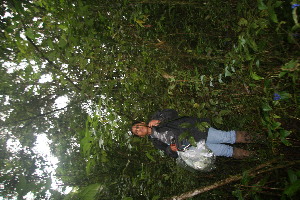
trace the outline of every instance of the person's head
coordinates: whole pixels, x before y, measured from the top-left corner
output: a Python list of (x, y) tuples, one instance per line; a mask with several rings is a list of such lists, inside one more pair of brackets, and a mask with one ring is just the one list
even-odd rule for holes
[(147, 126), (148, 125), (144, 122), (138, 121), (136, 121), (132, 124), (131, 129), (132, 134), (140, 137), (145, 137), (147, 135), (151, 134), (151, 128)]

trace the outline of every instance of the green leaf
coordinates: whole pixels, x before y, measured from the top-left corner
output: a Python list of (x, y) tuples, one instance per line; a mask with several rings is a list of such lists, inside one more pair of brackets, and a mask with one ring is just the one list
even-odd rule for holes
[(282, 5), (283, 3), (283, 1), (276, 1), (274, 5), (275, 9), (276, 8)]
[(62, 48), (66, 46), (67, 45), (67, 41), (65, 39), (61, 38), (59, 41), (58, 46)]
[(298, 180), (298, 176), (297, 175), (294, 171), (289, 169), (287, 173), (288, 173), (288, 175), (290, 183), (294, 183)]
[(266, 112), (273, 110), (272, 109), (268, 103), (267, 102), (263, 104), (262, 107), (263, 111), (267, 111)]
[(202, 122), (200, 123), (196, 123), (196, 125), (197, 129), (201, 131), (201, 132), (205, 132), (206, 129), (210, 127), (210, 124), (207, 122)]
[(231, 110), (221, 110), (219, 113), (220, 116), (227, 115), (231, 113)]
[(195, 108), (199, 108), (201, 106), (197, 103), (194, 103), (193, 106)]
[(32, 29), (31, 28), (27, 28), (29, 29), (26, 29), (25, 34), (28, 38), (33, 39), (35, 39), (34, 33)]
[(206, 81), (206, 79), (205, 75), (201, 75), (200, 78), (200, 79), (203, 85)]
[(101, 158), (100, 156), (101, 162), (104, 162), (102, 163), (107, 162), (108, 162), (107, 153), (105, 152), (107, 151), (101, 150)]
[(194, 136), (193, 138), (192, 136), (188, 138), (189, 143), (194, 146), (197, 146), (197, 144), (194, 138)]
[(260, 65), (260, 60), (257, 60), (255, 63), (255, 64), (258, 68)]
[(89, 175), (91, 173), (92, 169), (96, 164), (95, 160), (93, 159), (91, 159), (87, 162), (86, 167), (86, 173)]
[(48, 38), (47, 41), (48, 46), (52, 49), (54, 48), (53, 42), (52, 42), (50, 38)]
[(231, 67), (231, 71), (234, 72), (235, 72), (235, 69), (232, 65)]
[(272, 10), (269, 10), (270, 17), (273, 22), (278, 23), (278, 19), (276, 14), (274, 10), (275, 9), (270, 9)]
[(52, 178), (50, 177), (46, 179), (45, 189), (46, 187), (46, 189), (50, 189), (52, 184)]
[(156, 161), (153, 157), (148, 151), (146, 154), (146, 155), (151, 161), (156, 162)]
[(219, 74), (219, 80), (218, 78), (219, 83), (224, 83), (222, 80), (222, 74)]
[(281, 100), (290, 99), (292, 96), (290, 93), (283, 91), (279, 92), (276, 92), (280, 95), (281, 99)]
[(296, 70), (298, 62), (297, 60), (292, 60), (290, 61), (284, 65), (281, 69), (284, 71), (292, 71)]
[(245, 18), (241, 18), (238, 23), (239, 26), (245, 26), (249, 23), (248, 22)]
[(159, 200), (161, 197), (158, 195), (154, 195), (156, 196), (152, 197), (152, 200)]
[[(206, 104), (204, 103), (202, 103), (197, 107), (199, 111), (203, 110), (204, 109)], [(201, 115), (201, 113), (198, 113), (198, 115)]]
[(255, 41), (251, 38), (248, 38), (248, 43), (251, 48), (255, 51), (257, 51), (257, 45)]
[(272, 128), (273, 130), (278, 129), (281, 125), (281, 123), (276, 121), (273, 121), (272, 124)]
[(24, 194), (23, 190), (27, 190), (26, 188), (28, 183), (24, 175), (19, 175), (17, 184), (16, 185), (16, 190), (19, 194), (19, 195), (23, 192)]
[(263, 0), (258, 0), (258, 9), (261, 10), (265, 10), (269, 8), (264, 4)]
[(273, 114), (272, 117), (276, 119), (282, 118), (281, 117), (275, 114)]
[(58, 27), (63, 30), (66, 31), (68, 30), (68, 27), (62, 24), (61, 23)]
[(223, 118), (220, 116), (215, 117), (213, 118), (214, 122), (216, 122), (218, 124), (223, 124)]
[(291, 146), (292, 145), (286, 138), (280, 137), (281, 142), (285, 145), (287, 146)]
[(210, 78), (210, 87), (214, 87), (213, 82), (213, 78), (211, 76)]
[(88, 138), (87, 137), (83, 138), (80, 142), (80, 143), (83, 153), (84, 156), (88, 156), (90, 154), (90, 150), (92, 146), (91, 144), (91, 140)]
[(90, 200), (95, 199), (96, 194), (97, 194), (101, 187), (101, 185), (96, 183), (97, 184), (92, 184), (87, 186), (80, 190), (79, 194), (78, 192), (78, 197), (83, 200)]
[(287, 72), (280, 72), (278, 76), (280, 78), (284, 77), (283, 76), (287, 74)]
[(142, 24), (146, 23), (142, 20), (137, 19), (137, 20), (134, 21), (139, 25), (139, 26), (144, 28), (144, 25)]
[(131, 197), (123, 197), (122, 200), (133, 200), (133, 198)]
[[(237, 38), (239, 38), (239, 41), (242, 47), (244, 47), (246, 51), (246, 47), (245, 45), (247, 41), (244, 37), (245, 36), (241, 35)], [(248, 52), (246, 52), (246, 53), (247, 53)]]
[(280, 136), (284, 138), (288, 137), (291, 133), (291, 131), (288, 131), (283, 129), (278, 132), (280, 132)]
[(209, 103), (214, 106), (215, 105), (219, 104), (218, 103), (218, 101), (214, 101), (213, 99), (209, 99)]
[(177, 86), (174, 84), (173, 84), (169, 86), (168, 89), (168, 94), (172, 95), (173, 94), (172, 90)]
[(251, 72), (251, 78), (255, 80), (260, 80), (264, 79), (264, 78), (258, 75), (254, 72)]
[(185, 122), (181, 124), (180, 123), (180, 127), (185, 128), (190, 128), (191, 126), (191, 124), (186, 122)]
[(290, 197), (294, 196), (300, 189), (300, 180), (298, 180), (296, 181), (290, 185), (284, 190), (284, 194), (288, 195)]
[(188, 131), (184, 131), (179, 137), (179, 141), (181, 141), (187, 138), (188, 138), (189, 134), (190, 135)]
[(270, 88), (272, 87), (272, 81), (270, 79), (266, 79), (264, 82), (264, 88), (263, 89), (265, 93), (268, 93)]
[(228, 70), (228, 66), (226, 66), (225, 71), (225, 77), (227, 77), (230, 76), (228, 77), (232, 76), (232, 73)]

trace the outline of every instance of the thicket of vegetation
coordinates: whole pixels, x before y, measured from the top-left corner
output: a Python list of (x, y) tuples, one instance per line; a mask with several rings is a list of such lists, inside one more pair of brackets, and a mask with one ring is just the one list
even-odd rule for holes
[[(0, 85), (1, 116), (0, 121), (1, 130), (0, 141), (1, 155), (0, 172), (1, 196), (24, 198), (30, 191), (39, 199), (165, 199), (201, 187), (207, 186), (236, 174), (244, 174), (240, 179), (197, 196), (192, 199), (295, 199), (300, 187), (299, 151), (300, 101), (299, 63), (300, 49), (299, 1), (253, 0), (230, 0), (226, 1), (210, 0), (75, 0), (5, 0), (0, 7), (1, 16)], [(174, 160), (161, 155), (148, 140), (129, 136), (129, 127), (133, 120), (146, 120), (153, 112), (165, 108), (175, 108), (180, 114), (212, 118), (212, 126), (222, 129), (247, 130), (258, 138), (256, 144), (248, 144), (243, 147), (257, 152), (256, 156), (242, 161), (229, 158), (218, 158), (216, 170), (208, 173), (188, 171), (176, 165)], [(65, 195), (51, 188), (51, 178), (47, 170), (47, 161), (32, 150), (37, 136), (44, 132), (51, 141), (51, 150), (60, 160), (55, 176), (63, 181), (62, 187), (70, 186), (74, 188), (72, 193)], [(70, 100), (65, 108), (59, 108), (55, 105), (60, 97), (66, 97)], [(18, 151), (11, 151), (8, 141), (20, 142)]]

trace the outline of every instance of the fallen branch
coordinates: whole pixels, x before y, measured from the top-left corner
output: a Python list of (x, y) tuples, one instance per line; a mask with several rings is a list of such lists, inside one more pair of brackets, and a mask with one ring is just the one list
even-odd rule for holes
[[(241, 174), (238, 175), (232, 176), (223, 180), (217, 182), (211, 185), (207, 186), (188, 192), (182, 194), (178, 196), (174, 196), (169, 199), (170, 200), (181, 200), (185, 199), (190, 198), (197, 195), (211, 190), (222, 186), (239, 180), (243, 178), (245, 176)], [(284, 168), (288, 166), (294, 165), (300, 162), (299, 160), (287, 163), (283, 164), (285, 165), (280, 165), (270, 168), (262, 170), (259, 169), (261, 169), (271, 165), (273, 163), (277, 161), (277, 158), (276, 160), (272, 160), (266, 163), (260, 165), (254, 168), (247, 171), (249, 177), (250, 176), (256, 176), (260, 174), (275, 170), (276, 169)], [(256, 171), (259, 170), (261, 171)]]

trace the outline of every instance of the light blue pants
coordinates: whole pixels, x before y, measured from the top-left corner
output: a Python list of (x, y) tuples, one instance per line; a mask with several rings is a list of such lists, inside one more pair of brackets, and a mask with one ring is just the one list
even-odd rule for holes
[(225, 143), (234, 144), (236, 140), (236, 132), (234, 131), (223, 131), (215, 129), (211, 127), (208, 131), (208, 136), (206, 142), (207, 147), (212, 150), (215, 155), (218, 156), (232, 157), (233, 153), (233, 147), (229, 145), (223, 144)]

